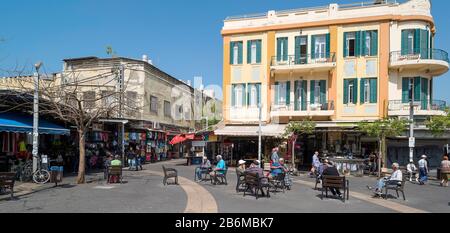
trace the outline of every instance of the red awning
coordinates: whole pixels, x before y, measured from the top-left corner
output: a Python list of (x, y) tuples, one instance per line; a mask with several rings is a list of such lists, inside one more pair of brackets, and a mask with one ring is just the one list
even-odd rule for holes
[(195, 134), (189, 134), (185, 136), (187, 140), (194, 140), (195, 136)]
[(185, 135), (176, 135), (170, 142), (171, 145), (173, 145), (181, 143), (187, 140), (184, 136)]

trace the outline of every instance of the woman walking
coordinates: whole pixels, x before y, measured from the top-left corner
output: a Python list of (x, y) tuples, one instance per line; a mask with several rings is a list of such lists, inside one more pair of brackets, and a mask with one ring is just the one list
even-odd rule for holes
[(450, 174), (450, 162), (448, 156), (443, 156), (443, 159), (441, 163), (441, 186), (448, 187), (448, 181)]

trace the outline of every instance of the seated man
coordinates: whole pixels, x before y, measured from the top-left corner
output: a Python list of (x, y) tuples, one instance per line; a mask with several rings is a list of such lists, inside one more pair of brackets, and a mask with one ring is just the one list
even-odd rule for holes
[[(111, 167), (121, 167), (122, 165), (122, 163), (119, 156), (117, 155), (116, 155), (114, 160), (111, 161)], [(116, 176), (111, 176), (110, 183), (118, 183), (120, 177)]]
[(287, 165), (286, 163), (285, 165), (285, 160), (282, 158), (280, 158), (279, 162), (281, 167), (282, 167), (285, 174), (285, 184), (288, 188), (288, 191), (291, 187), (293, 182), (292, 183), (292, 178), (290, 177), (289, 168)]
[(319, 175), (318, 178), (321, 179), (322, 179), (323, 171), (328, 168), (329, 161), (326, 159), (319, 165), (318, 174)]
[(251, 173), (258, 174), (260, 178), (264, 178), (262, 180), (263, 185), (264, 184), (268, 183), (268, 178), (264, 176), (264, 172), (262, 168), (260, 166), (260, 162), (259, 160), (255, 160), (246, 171), (247, 173)]
[[(324, 170), (322, 174), (322, 176), (340, 176), (340, 175), (336, 167), (335, 167), (333, 162), (329, 161), (326, 168)], [(338, 188), (329, 188), (332, 193), (334, 196), (338, 195), (341, 199), (342, 195)]]
[(211, 168), (211, 164), (209, 160), (208, 160), (206, 156), (203, 156), (203, 159), (201, 165), (195, 169), (195, 175), (196, 173), (195, 181), (200, 182), (202, 179), (202, 174), (206, 173)]
[(410, 182), (412, 182), (412, 178), (415, 177), (415, 179), (418, 183), (417, 168), (413, 162), (412, 160), (407, 166), (407, 171), (409, 175)]
[(215, 183), (216, 179), (217, 181), (216, 174), (224, 174), (226, 169), (225, 161), (223, 160), (221, 155), (217, 155), (216, 158), (218, 162), (216, 166), (210, 174)]
[[(401, 170), (399, 170), (399, 165), (398, 163), (394, 163), (392, 166), (393, 172), (391, 176), (380, 179), (377, 182), (375, 192), (377, 195), (381, 195), (382, 194), (382, 190), (387, 184), (390, 185), (395, 185), (402, 181), (402, 177), (403, 178)], [(366, 187), (370, 190), (373, 190), (373, 188), (369, 186)]]

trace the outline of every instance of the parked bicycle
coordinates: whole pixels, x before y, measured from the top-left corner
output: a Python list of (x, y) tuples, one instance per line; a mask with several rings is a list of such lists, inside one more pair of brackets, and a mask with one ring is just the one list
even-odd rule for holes
[(32, 174), (34, 183), (43, 184), (47, 183), (50, 179), (50, 173), (48, 170), (48, 169), (43, 168), (42, 164), (42, 160), (41, 157), (36, 157), (37, 161), (37, 170)]

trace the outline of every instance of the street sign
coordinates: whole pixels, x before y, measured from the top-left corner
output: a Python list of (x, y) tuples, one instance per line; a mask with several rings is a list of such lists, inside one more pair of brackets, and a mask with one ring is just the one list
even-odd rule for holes
[(409, 140), (409, 146), (410, 148), (415, 147), (415, 138), (414, 137), (410, 137)]

